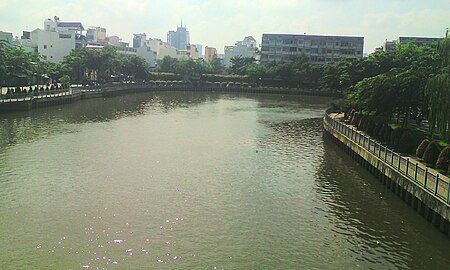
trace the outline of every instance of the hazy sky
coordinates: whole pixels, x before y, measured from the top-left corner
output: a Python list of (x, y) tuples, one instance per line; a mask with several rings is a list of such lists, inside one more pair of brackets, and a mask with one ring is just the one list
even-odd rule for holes
[(232, 45), (238, 40), (242, 40), (245, 36), (253, 35), (260, 45), (262, 33), (289, 33), (327, 35), (349, 35), (366, 37), (364, 51), (369, 53), (382, 44), (385, 39), (395, 39), (401, 36), (421, 36), (442, 37), (447, 27), (450, 27), (450, 0), (278, 0), (154, 0), (76, 0), (0, 0), (0, 30), (10, 32), (20, 37), (22, 30), (32, 30), (43, 27), (44, 19), (58, 15), (62, 21), (81, 21), (84, 26), (99, 26), (107, 28), (107, 35), (117, 35), (131, 44), (133, 33), (145, 33), (149, 36), (166, 40), (166, 32), (176, 28), (182, 18), (190, 32), (191, 42), (214, 47), (223, 52), (223, 45)]

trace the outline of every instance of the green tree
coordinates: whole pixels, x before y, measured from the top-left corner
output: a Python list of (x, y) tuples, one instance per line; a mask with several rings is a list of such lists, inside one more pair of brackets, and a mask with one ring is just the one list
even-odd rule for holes
[(255, 63), (256, 61), (256, 59), (252, 57), (249, 57), (237, 56), (230, 59), (232, 65), (231, 66), (229, 69), (232, 74), (244, 75), (245, 73), (245, 68)]
[(450, 36), (448, 31), (446, 37), (439, 43), (438, 48), (441, 63), (440, 72), (429, 79), (426, 88), (426, 93), (429, 101), (428, 104), (428, 117), (431, 134), (436, 131), (442, 134), (449, 143), (450, 139)]

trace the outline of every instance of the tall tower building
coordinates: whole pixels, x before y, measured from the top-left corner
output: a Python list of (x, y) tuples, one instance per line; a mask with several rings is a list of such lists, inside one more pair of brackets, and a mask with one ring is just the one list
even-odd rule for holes
[(187, 49), (187, 45), (190, 44), (190, 40), (189, 33), (185, 25), (184, 28), (181, 20), (181, 26), (177, 26), (177, 30), (175, 31), (168, 31), (167, 36), (167, 42), (172, 46), (180, 50), (185, 50)]

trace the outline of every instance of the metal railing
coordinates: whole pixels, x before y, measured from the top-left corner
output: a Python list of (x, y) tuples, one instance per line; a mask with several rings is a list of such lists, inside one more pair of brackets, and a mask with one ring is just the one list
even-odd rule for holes
[(431, 172), (426, 166), (418, 162), (411, 162), (409, 157), (405, 157), (389, 148), (363, 133), (335, 119), (331, 118), (327, 112), (325, 116), (325, 120), (332, 128), (371, 153), (395, 169), (413, 183), (423, 188), (428, 192), (445, 201), (450, 206), (450, 179), (438, 173)]
[(59, 97), (71, 95), (72, 93), (71, 89), (66, 89), (68, 88), (62, 89), (51, 89), (47, 88), (47, 89), (36, 87), (37, 90), (30, 90), (30, 88), (27, 89), (25, 88), (20, 91), (11, 91), (5, 92), (2, 88), (2, 92), (0, 92), (0, 103), (8, 103), (15, 102), (30, 101), (34, 99), (49, 98)]

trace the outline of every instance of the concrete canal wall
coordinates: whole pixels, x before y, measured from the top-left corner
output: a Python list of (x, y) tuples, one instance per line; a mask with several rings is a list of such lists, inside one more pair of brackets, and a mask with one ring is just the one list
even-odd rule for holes
[(421, 215), (446, 235), (450, 237), (450, 180), (447, 176), (442, 175), (407, 157), (401, 155), (397, 153), (361, 132), (330, 116), (330, 112), (326, 112), (323, 122), (326, 136), (334, 142), (354, 159), (375, 176), (383, 184), (390, 189)]

